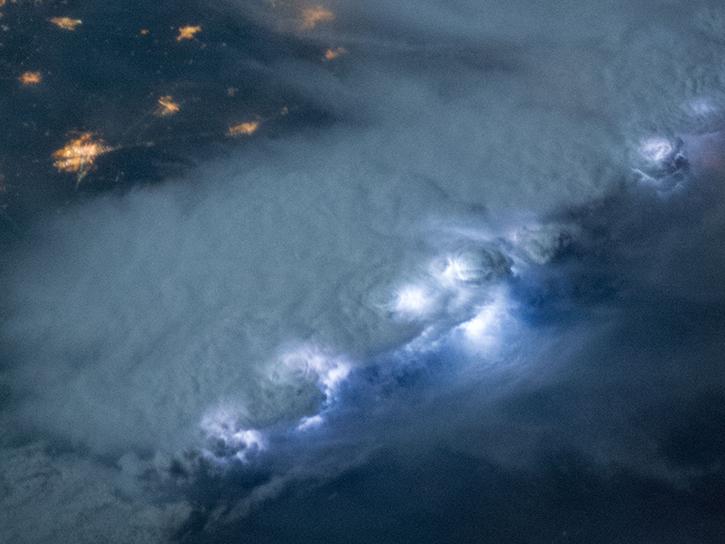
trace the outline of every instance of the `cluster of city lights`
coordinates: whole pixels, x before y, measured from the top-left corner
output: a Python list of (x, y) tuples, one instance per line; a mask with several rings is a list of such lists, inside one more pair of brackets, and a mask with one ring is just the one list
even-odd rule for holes
[[(94, 170), (98, 157), (109, 152), (123, 149), (128, 146), (122, 142), (115, 142), (113, 146), (105, 144), (96, 130), (85, 130), (70, 133), (69, 138), (63, 146), (52, 153), (53, 165), (59, 172), (75, 175), (77, 186)], [(310, 32), (322, 25), (332, 23), (336, 18), (336, 14), (324, 5), (294, 0), (267, 0), (271, 10), (283, 10), (291, 12), (296, 20), (295, 31)], [(253, 136), (258, 131), (263, 122), (271, 119), (256, 118), (243, 120), (230, 124), (226, 131), (226, 136), (232, 138)], [(57, 29), (69, 33), (81, 33), (87, 26), (86, 21), (76, 17), (65, 15), (55, 15), (44, 20)], [(184, 42), (199, 43), (205, 33), (205, 27), (197, 22), (175, 27), (175, 41), (180, 44)], [(181, 105), (171, 94), (158, 97), (155, 109), (150, 113), (159, 118), (168, 118), (181, 113)], [(42, 90), (46, 87), (43, 69), (33, 69), (24, 71), (13, 76), (23, 88), (38, 88)], [(321, 61), (328, 63), (348, 54), (348, 50), (343, 47), (329, 47), (322, 52)], [(147, 37), (152, 35), (152, 29), (144, 27), (138, 30), (138, 36)], [(0, 8), (17, 3), (0, 0)], [(154, 142), (142, 142), (147, 147), (154, 145)], [(289, 110), (285, 107), (280, 115), (285, 115)], [(132, 146), (139, 145), (137, 141)]]

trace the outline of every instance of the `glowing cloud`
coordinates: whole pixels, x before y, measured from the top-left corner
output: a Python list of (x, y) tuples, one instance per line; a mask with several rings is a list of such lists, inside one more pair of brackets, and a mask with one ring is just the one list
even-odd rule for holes
[(670, 159), (677, 150), (676, 146), (670, 140), (663, 138), (655, 137), (644, 140), (640, 145), (639, 151), (641, 156), (648, 161), (655, 163), (660, 163)]
[(255, 133), (258, 129), (260, 125), (260, 122), (255, 120), (256, 121), (248, 121), (233, 125), (227, 129), (227, 135), (231, 137), (244, 136), (249, 136)]
[(178, 28), (178, 34), (175, 41), (180, 42), (186, 40), (191, 40), (195, 39), (196, 35), (202, 31), (202, 26), (198, 25), (187, 25)]
[(324, 400), (317, 413), (313, 415), (302, 417), (294, 430), (302, 432), (318, 428), (325, 423), (325, 415), (331, 408), (337, 399), (339, 389), (342, 383), (347, 380), (352, 370), (352, 365), (343, 358), (332, 356), (313, 346), (304, 346), (295, 350), (285, 353), (280, 360), (284, 368), (290, 370), (294, 373), (301, 374), (303, 379), (316, 381), (317, 386), (324, 396)]
[(478, 246), (471, 246), (448, 255), (442, 260), (435, 261), (432, 267), (433, 274), (441, 285), (449, 288), (467, 284), (471, 285), (478, 284), (507, 276), (510, 272), (512, 261), (497, 248), (489, 245), (482, 244)]
[(41, 83), (43, 78), (41, 73), (37, 71), (27, 71), (22, 74), (18, 78), (20, 82), (23, 86), (33, 86), (37, 85)]
[(402, 288), (396, 292), (393, 304), (393, 311), (403, 317), (409, 319), (415, 319), (427, 316), (432, 312), (435, 306), (435, 298), (429, 289), (421, 285), (410, 285)]
[(324, 418), (321, 414), (317, 414), (312, 416), (307, 417), (303, 417), (300, 422), (296, 428), (297, 431), (302, 431), (302, 432), (314, 429), (321, 427), (324, 423)]
[(54, 17), (49, 20), (52, 24), (61, 29), (68, 31), (75, 31), (77, 27), (82, 24), (82, 20), (78, 19), (74, 19), (69, 17)]
[(55, 151), (51, 156), (54, 160), (53, 164), (57, 171), (76, 174), (78, 183), (92, 170), (98, 157), (112, 150), (103, 140), (95, 138), (95, 135), (91, 132), (86, 132), (69, 141), (64, 147)]
[(466, 282), (475, 280), (475, 276), (474, 271), (472, 271), (465, 260), (459, 257), (456, 256), (447, 258), (445, 266), (441, 273), (441, 277), (446, 284), (453, 284), (457, 282)]
[(168, 117), (174, 115), (180, 111), (180, 105), (174, 101), (173, 96), (167, 95), (159, 98), (157, 102), (158, 105), (154, 115), (161, 117)]
[(317, 27), (319, 24), (331, 22), (335, 20), (335, 16), (333, 12), (322, 6), (310, 6), (302, 9), (301, 14), (300, 26), (302, 30), (311, 30)]
[(510, 319), (508, 311), (507, 298), (503, 290), (499, 290), (491, 301), (481, 307), (473, 318), (459, 325), (455, 331), (461, 334), (466, 347), (476, 352), (493, 349), (497, 346), (501, 338), (503, 324)]
[(343, 47), (337, 47), (335, 48), (329, 48), (325, 51), (324, 56), (324, 60), (329, 62), (333, 61), (342, 56), (346, 55), (349, 52)]
[(239, 416), (234, 410), (223, 407), (207, 413), (201, 421), (200, 428), (208, 445), (202, 451), (203, 456), (208, 460), (224, 463), (235, 459), (243, 463), (249, 462), (249, 457), (267, 449), (267, 443), (264, 435), (260, 430), (245, 428), (240, 425)]
[(348, 378), (352, 368), (351, 364), (342, 358), (330, 356), (318, 348), (311, 346), (305, 346), (299, 349), (285, 353), (281, 358), (281, 363), (286, 367), (296, 372), (301, 372), (303, 377), (314, 380), (328, 401), (334, 398), (340, 385)]
[(686, 176), (689, 164), (688, 160), (684, 153), (684, 141), (679, 138), (670, 139), (661, 137), (653, 137), (642, 141), (638, 149), (640, 160), (638, 167), (633, 169), (640, 183), (653, 187), (662, 195), (668, 194), (682, 187), (686, 180)]

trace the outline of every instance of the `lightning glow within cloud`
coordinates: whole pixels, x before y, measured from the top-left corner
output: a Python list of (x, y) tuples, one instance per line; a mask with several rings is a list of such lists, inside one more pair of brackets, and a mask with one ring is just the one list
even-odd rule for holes
[[(697, 36), (698, 21), (637, 31), (653, 2), (614, 2), (616, 9), (567, 1), (564, 20), (533, 2), (517, 1), (521, 9), (545, 10), (542, 26), (556, 30), (545, 40), (522, 21), (505, 30), (513, 15), (490, 3), (461, 1), (446, 7), (436, 2), (371, 3), (365, 15), (357, 3), (341, 2), (328, 31), (349, 52), (342, 76), (299, 61), (265, 66), (265, 70), (330, 113), (337, 123), (297, 135), (255, 140), (229, 158), (203, 165), (185, 179), (116, 196), (91, 198), (37, 224), (32, 244), (16, 252), (12, 265), (3, 267), (4, 302), (9, 310), (1, 335), (13, 358), (3, 378), (15, 395), (7, 417), (13, 425), (104, 459), (140, 459), (129, 480), (149, 471), (170, 472), (171, 460), (193, 458), (236, 469), (272, 458), (285, 440), (305, 447), (346, 408), (345, 387), (379, 391), (360, 377), (367, 371), (406, 373), (408, 363), (460, 353), (459, 367), (498, 361), (499, 350), (528, 344), (511, 291), (546, 274), (547, 267), (577, 241), (580, 228), (565, 221), (537, 219), (597, 198), (625, 183), (668, 193), (688, 185), (690, 166), (719, 167), (712, 157), (713, 141), (690, 129), (715, 117), (724, 102), (701, 69), (689, 73), (692, 54), (716, 72), (722, 47)], [(633, 46), (620, 51), (616, 41), (633, 31)], [(658, 93), (645, 92), (654, 80), (671, 82)], [(430, 45), (417, 39), (435, 27)], [(176, 524), (181, 505), (167, 515)], [(479, 17), (483, 6), (491, 9), (491, 17)], [(389, 30), (390, 24), (402, 33), (399, 41)], [(585, 22), (597, 21), (590, 36)], [(704, 87), (709, 100), (697, 103)], [(675, 37), (683, 47), (671, 51)]]

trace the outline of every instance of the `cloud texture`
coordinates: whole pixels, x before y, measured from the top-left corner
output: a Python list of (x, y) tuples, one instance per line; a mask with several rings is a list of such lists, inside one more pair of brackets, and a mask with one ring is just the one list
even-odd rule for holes
[[(2, 418), (11, 430), (2, 450), (4, 536), (17, 542), (154, 541), (225, 542), (243, 535), (254, 541), (294, 541), (297, 530), (310, 541), (343, 542), (352, 530), (359, 542), (532, 541), (712, 542), (725, 520), (704, 488), (722, 490), (723, 445), (716, 430), (723, 419), (722, 331), (725, 213), (722, 204), (725, 142), (722, 138), (725, 11), (714, 2), (558, 2), (555, 7), (528, 0), (506, 2), (329, 2), (336, 20), (302, 37), (294, 23), (297, 5), (229, 1), (212, 9), (287, 40), (344, 46), (349, 54), (330, 67), (293, 55), (265, 57), (263, 74), (327, 119), (304, 120), (290, 132), (260, 138), (225, 156), (202, 162), (185, 176), (118, 194), (98, 195), (43, 215), (6, 254), (2, 267)], [(625, 509), (660, 500), (640, 515), (608, 509), (622, 495)], [(525, 535), (520, 509), (533, 512), (536, 535)], [(668, 537), (668, 512), (676, 512), (680, 532)], [(28, 521), (39, 504), (47, 516), (38, 525)], [(635, 525), (632, 535), (607, 541), (607, 530), (620, 534)], [(360, 499), (372, 488), (375, 502)]]

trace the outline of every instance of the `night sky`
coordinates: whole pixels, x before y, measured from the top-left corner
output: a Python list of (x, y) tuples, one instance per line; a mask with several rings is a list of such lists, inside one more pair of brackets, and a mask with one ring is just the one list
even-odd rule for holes
[(720, 544), (725, 540), (725, 4), (715, 0), (162, 0), (90, 1), (0, 0), (0, 542), (64, 544), (107, 543), (534, 544)]

